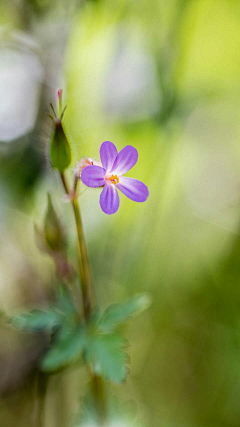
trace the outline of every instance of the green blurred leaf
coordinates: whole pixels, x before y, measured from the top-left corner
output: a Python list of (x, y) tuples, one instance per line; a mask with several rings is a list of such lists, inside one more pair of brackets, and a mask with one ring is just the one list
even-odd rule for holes
[(102, 376), (114, 382), (118, 383), (123, 382), (126, 378), (128, 371), (126, 365), (129, 361), (129, 357), (125, 351), (127, 345), (127, 341), (119, 335), (115, 334), (102, 335), (92, 334), (93, 335), (88, 335), (87, 346), (85, 354), (85, 358), (87, 363), (91, 363), (93, 367), (94, 372), (98, 375)]
[(62, 124), (60, 120), (59, 121), (55, 123), (55, 125), (52, 137), (50, 150), (50, 154), (52, 167), (57, 169), (61, 172), (63, 171), (70, 165), (71, 161), (71, 151), (70, 146), (62, 126)]
[(51, 329), (55, 326), (61, 324), (62, 320), (62, 314), (57, 311), (53, 309), (49, 309), (36, 309), (17, 315), (13, 316), (10, 320), (12, 325), (20, 329), (32, 331), (37, 331), (45, 329)]
[(91, 425), (93, 425), (93, 427), (97, 425), (98, 418), (97, 409), (95, 404), (94, 397), (92, 394), (92, 391), (90, 391), (84, 396), (81, 412), (78, 414), (76, 422), (75, 427), (78, 427), (90, 424)]
[[(119, 401), (117, 397), (109, 393), (105, 393), (104, 386), (103, 384), (102, 395), (104, 398), (104, 408), (100, 407), (104, 412), (100, 412), (103, 417), (105, 412), (107, 418), (107, 425), (115, 426), (134, 427), (144, 427), (139, 417), (137, 404), (134, 400), (124, 402), (123, 404)], [(93, 388), (92, 382), (90, 382), (88, 386), (88, 390), (86, 394), (83, 399), (81, 406), (80, 411), (76, 419), (75, 427), (87, 426), (96, 427), (100, 425), (99, 418), (99, 414), (95, 399), (92, 392)]]
[(41, 361), (41, 370), (45, 372), (53, 372), (64, 368), (73, 363), (77, 362), (83, 353), (86, 362), (91, 364), (95, 373), (115, 382), (119, 383), (125, 380), (128, 370), (125, 364), (129, 362), (129, 358), (125, 351), (127, 341), (119, 335), (111, 334), (102, 335), (95, 329), (88, 327), (87, 329), (65, 324), (60, 330), (52, 347)]
[(71, 298), (71, 296), (67, 288), (61, 285), (59, 292), (58, 300), (54, 306), (48, 307), (44, 307), (31, 310), (26, 312), (20, 313), (10, 317), (10, 321), (13, 326), (20, 329), (27, 330), (35, 332), (45, 329), (51, 329), (56, 326), (62, 326), (69, 323), (73, 324), (74, 322), (76, 325), (76, 319), (75, 321), (76, 313)]
[(80, 328), (75, 326), (65, 325), (65, 327), (61, 329), (60, 334), (56, 337), (56, 341), (42, 360), (40, 367), (42, 371), (47, 372), (53, 372), (64, 368), (80, 359), (82, 352), (86, 346), (86, 333), (84, 328)]
[(73, 303), (71, 294), (69, 290), (66, 286), (61, 286), (59, 290), (58, 301), (58, 305), (59, 309), (63, 311), (64, 313), (68, 315), (75, 314), (75, 308)]
[(117, 304), (110, 305), (105, 311), (99, 321), (99, 325), (101, 329), (105, 331), (109, 331), (113, 330), (116, 326), (132, 317), (133, 316), (138, 314), (145, 310), (150, 306), (151, 302), (150, 297), (145, 294), (137, 295), (131, 299), (125, 302)]

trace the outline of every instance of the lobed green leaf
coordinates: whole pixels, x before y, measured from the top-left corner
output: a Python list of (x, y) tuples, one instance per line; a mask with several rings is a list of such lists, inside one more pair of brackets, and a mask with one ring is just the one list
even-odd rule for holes
[(127, 345), (127, 341), (121, 336), (116, 334), (108, 334), (104, 335), (100, 334), (95, 334), (88, 336), (86, 350), (85, 354), (86, 362), (92, 364), (93, 369), (96, 374), (105, 377), (105, 378), (117, 383), (123, 382), (126, 378), (128, 371), (128, 369), (126, 365), (129, 361), (129, 357), (125, 351)]
[(141, 312), (149, 306), (149, 298), (144, 295), (139, 295), (124, 303), (111, 305), (105, 311), (102, 316), (96, 313), (91, 319), (87, 326), (78, 325), (74, 308), (72, 304), (71, 297), (67, 289), (60, 289), (58, 301), (55, 307), (47, 309), (38, 309), (15, 316), (12, 320), (12, 323), (19, 328), (34, 331), (38, 331), (42, 329), (49, 329), (55, 326), (59, 326), (58, 330), (54, 337), (52, 345), (47, 353), (43, 358), (40, 365), (41, 370), (45, 372), (54, 372), (63, 368), (79, 360), (83, 356), (84, 360), (89, 363), (96, 374), (117, 383), (123, 382), (126, 378), (128, 371), (128, 366), (129, 358), (126, 352), (127, 342), (121, 335), (117, 334), (114, 330), (119, 324), (125, 321), (137, 313)]
[(58, 299), (58, 306), (60, 310), (68, 316), (69, 315), (73, 315), (75, 312), (75, 308), (72, 301), (72, 296), (68, 288), (64, 286), (61, 286), (59, 290)]
[(137, 295), (131, 299), (125, 302), (117, 304), (110, 305), (104, 312), (101, 317), (99, 321), (99, 327), (104, 331), (111, 331), (115, 329), (118, 325), (122, 323), (145, 310), (150, 306), (151, 302), (149, 296), (145, 294), (140, 294), (142, 295)]
[(69, 365), (76, 362), (81, 357), (82, 353), (86, 346), (86, 336), (85, 329), (80, 327), (65, 325), (65, 327), (61, 329), (60, 334), (56, 337), (56, 341), (44, 357), (41, 362), (40, 367), (42, 371), (50, 373), (64, 368)]
[(59, 291), (58, 301), (57, 301), (56, 305), (49, 307), (41, 307), (25, 312), (14, 315), (10, 319), (11, 324), (15, 327), (20, 329), (29, 331), (36, 332), (46, 329), (50, 330), (57, 326), (63, 325), (65, 323), (70, 320), (72, 322), (74, 319), (75, 313), (75, 309), (73, 305), (71, 300), (71, 296), (69, 292), (65, 287), (61, 287)]
[(28, 312), (23, 313), (13, 316), (10, 321), (14, 327), (21, 329), (30, 331), (35, 332), (45, 329), (51, 329), (56, 326), (62, 323), (61, 314), (57, 310), (51, 309), (35, 309)]

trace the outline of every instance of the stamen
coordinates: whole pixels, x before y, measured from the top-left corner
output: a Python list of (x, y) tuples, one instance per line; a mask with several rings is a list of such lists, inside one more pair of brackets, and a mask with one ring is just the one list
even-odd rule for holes
[(115, 184), (119, 183), (119, 179), (117, 175), (111, 175), (113, 176), (109, 177), (109, 180), (114, 184)]

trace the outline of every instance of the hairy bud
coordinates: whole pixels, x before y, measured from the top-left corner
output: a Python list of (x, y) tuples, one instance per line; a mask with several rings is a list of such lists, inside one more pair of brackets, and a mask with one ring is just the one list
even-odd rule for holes
[(58, 250), (62, 249), (65, 244), (65, 242), (63, 230), (59, 220), (53, 206), (50, 195), (48, 193), (48, 205), (46, 214), (44, 222), (44, 230), (45, 240), (50, 249), (55, 251)]
[(71, 161), (71, 149), (63, 128), (61, 120), (56, 120), (54, 124), (54, 128), (51, 142), (50, 155), (52, 167), (57, 169), (62, 172), (70, 165)]
[(50, 104), (53, 114), (53, 115), (48, 113), (49, 117), (53, 120), (54, 124), (53, 130), (50, 147), (50, 158), (52, 167), (57, 169), (62, 172), (70, 165), (71, 161), (71, 149), (62, 124), (62, 120), (66, 109), (66, 106), (62, 112), (62, 90), (60, 89), (57, 91), (58, 109), (59, 116), (58, 117), (52, 104)]

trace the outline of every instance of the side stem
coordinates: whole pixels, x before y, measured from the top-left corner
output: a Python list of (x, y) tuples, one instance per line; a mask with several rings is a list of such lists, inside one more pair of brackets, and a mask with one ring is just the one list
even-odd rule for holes
[(34, 427), (43, 427), (44, 425), (44, 421), (45, 413), (44, 408), (45, 410), (45, 404), (46, 392), (47, 388), (48, 376), (42, 372), (38, 372), (37, 375), (36, 379), (37, 383), (36, 385), (37, 389), (37, 393), (35, 406), (33, 414), (33, 423)]

